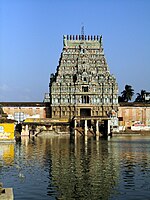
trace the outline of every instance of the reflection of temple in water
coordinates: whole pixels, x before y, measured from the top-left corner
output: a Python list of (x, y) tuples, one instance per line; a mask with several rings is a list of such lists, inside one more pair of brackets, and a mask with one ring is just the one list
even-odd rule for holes
[(51, 155), (50, 176), (52, 176), (52, 179), (49, 184), (48, 188), (49, 194), (52, 186), (58, 188), (58, 198), (63, 199), (91, 199), (108, 199), (111, 193), (113, 188), (117, 183), (117, 179), (119, 175), (118, 164), (113, 158), (109, 156), (109, 151), (112, 151), (111, 147), (108, 147), (108, 142), (101, 143), (101, 141), (96, 143), (93, 138), (89, 138), (86, 142), (80, 138), (75, 145), (68, 140), (64, 138), (56, 138), (51, 141), (50, 149)]

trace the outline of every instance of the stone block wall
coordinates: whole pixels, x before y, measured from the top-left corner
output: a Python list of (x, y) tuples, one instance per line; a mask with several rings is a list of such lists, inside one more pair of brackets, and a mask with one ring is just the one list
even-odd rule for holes
[(126, 127), (131, 127), (135, 121), (139, 121), (143, 124), (147, 126), (150, 126), (150, 104), (138, 103), (120, 103), (120, 106), (118, 108), (118, 115), (119, 119), (123, 119), (120, 121), (120, 125), (122, 125)]

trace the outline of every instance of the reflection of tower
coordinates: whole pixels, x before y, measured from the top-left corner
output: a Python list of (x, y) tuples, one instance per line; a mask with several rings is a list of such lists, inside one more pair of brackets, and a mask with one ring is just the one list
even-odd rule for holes
[[(48, 191), (52, 188), (53, 179), (55, 182), (55, 187), (58, 188), (57, 193), (60, 193), (59, 198), (68, 199), (80, 199), (81, 196), (88, 195), (88, 199), (107, 199), (109, 198), (114, 186), (116, 185), (116, 181), (118, 177), (119, 172), (116, 160), (113, 155), (113, 154), (116, 149), (107, 142), (102, 141), (96, 142), (92, 139), (87, 139), (86, 144), (84, 139), (81, 137), (76, 140), (77, 143), (74, 146), (68, 139), (58, 138), (59, 139), (53, 138), (51, 141), (51, 145), (49, 152), (51, 152), (51, 158), (50, 156), (51, 162), (49, 175), (50, 177), (50, 183), (48, 187)], [(110, 152), (108, 154), (108, 147)]]

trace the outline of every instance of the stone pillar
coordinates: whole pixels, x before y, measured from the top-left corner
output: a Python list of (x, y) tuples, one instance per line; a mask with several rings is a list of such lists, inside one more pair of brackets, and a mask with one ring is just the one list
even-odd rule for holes
[(110, 129), (110, 120), (108, 120), (107, 123), (108, 123), (107, 128), (107, 135), (110, 135), (111, 130)]
[(97, 119), (96, 124), (96, 136), (99, 136), (99, 121)]
[(87, 136), (87, 129), (88, 131), (87, 124), (87, 120), (85, 120), (85, 128), (84, 133), (85, 131), (85, 136)]
[(29, 133), (29, 129), (27, 123), (25, 126), (25, 132), (28, 133)]

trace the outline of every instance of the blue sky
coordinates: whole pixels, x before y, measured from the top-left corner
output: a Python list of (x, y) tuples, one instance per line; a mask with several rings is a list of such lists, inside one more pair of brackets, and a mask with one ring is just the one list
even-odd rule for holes
[(75, 35), (81, 33), (82, 24), (84, 24), (84, 31), (86, 35), (102, 35), (103, 39), (104, 51), (111, 74), (114, 74), (117, 80), (119, 88), (119, 95), (127, 83), (132, 86), (136, 93), (143, 89), (150, 91), (150, 7), (150, 0), (62, 0), (0, 0), (0, 101), (43, 101), (44, 93), (48, 93), (49, 78), (51, 73), (55, 73), (59, 60), (63, 45), (63, 34), (70, 34)]

